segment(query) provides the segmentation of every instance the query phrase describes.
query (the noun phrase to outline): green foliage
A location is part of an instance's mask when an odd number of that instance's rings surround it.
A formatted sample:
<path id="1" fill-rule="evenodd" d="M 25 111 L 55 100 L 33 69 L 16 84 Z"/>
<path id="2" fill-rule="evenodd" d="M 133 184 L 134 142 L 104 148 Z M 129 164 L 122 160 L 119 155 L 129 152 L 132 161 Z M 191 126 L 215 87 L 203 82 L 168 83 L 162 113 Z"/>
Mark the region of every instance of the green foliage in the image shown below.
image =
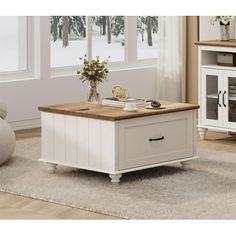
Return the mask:
<path id="1" fill-rule="evenodd" d="M 229 24 L 229 23 L 232 18 L 232 16 L 216 16 L 211 19 L 211 23 L 214 25 L 215 22 L 219 22 L 221 24 L 225 25 Z"/>
<path id="2" fill-rule="evenodd" d="M 68 16 L 69 18 L 69 34 L 70 34 L 74 33 L 76 36 L 81 37 L 86 37 L 86 17 L 84 16 Z M 62 16 L 51 16 L 51 32 L 53 39 L 54 43 L 57 40 L 62 38 Z"/>
<path id="3" fill-rule="evenodd" d="M 146 17 L 142 16 L 138 16 L 137 19 L 137 33 L 142 35 L 142 33 L 143 35 L 146 29 Z"/>
<path id="4" fill-rule="evenodd" d="M 156 33 L 157 35 L 158 29 L 158 16 L 137 16 L 137 34 L 140 34 L 142 37 L 142 41 L 144 41 L 144 33 L 147 32 L 147 41 L 149 46 L 152 46 L 152 33 Z"/>
<path id="5" fill-rule="evenodd" d="M 118 37 L 120 35 L 124 35 L 124 17 L 122 16 L 114 16 L 116 17 L 111 17 L 111 26 L 112 34 L 116 37 Z"/>
<path id="6" fill-rule="evenodd" d="M 147 29 L 148 26 L 147 21 L 148 16 L 137 16 L 137 33 L 140 34 L 144 34 L 144 33 Z M 151 28 L 153 33 L 157 33 L 158 31 L 158 16 L 150 16 L 151 20 Z"/>
<path id="7" fill-rule="evenodd" d="M 79 59 L 82 60 L 84 65 L 82 69 L 78 70 L 77 73 L 79 75 L 79 79 L 83 81 L 82 82 L 88 81 L 92 81 L 103 82 L 107 79 L 107 76 L 109 72 L 106 66 L 108 63 L 108 59 L 105 60 L 100 62 L 98 55 L 96 60 L 92 60 L 90 61 L 88 60 L 86 55 L 82 58 Z"/>
<path id="8" fill-rule="evenodd" d="M 92 19 L 95 24 L 96 25 L 100 27 L 101 27 L 102 30 L 100 32 L 101 35 L 105 35 L 106 34 L 106 30 L 104 30 L 107 26 L 107 18 L 109 17 L 109 20 L 111 29 L 111 33 L 116 37 L 118 37 L 120 35 L 124 35 L 124 18 L 123 16 L 93 16 Z"/>

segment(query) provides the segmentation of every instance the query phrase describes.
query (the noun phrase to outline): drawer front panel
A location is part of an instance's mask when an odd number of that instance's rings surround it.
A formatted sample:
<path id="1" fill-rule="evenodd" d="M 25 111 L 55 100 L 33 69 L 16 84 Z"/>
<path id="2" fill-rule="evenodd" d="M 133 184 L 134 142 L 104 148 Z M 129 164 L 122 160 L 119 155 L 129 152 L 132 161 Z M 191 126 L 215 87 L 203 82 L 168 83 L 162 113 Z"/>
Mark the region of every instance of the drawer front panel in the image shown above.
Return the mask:
<path id="1" fill-rule="evenodd" d="M 133 120 L 133 122 L 128 121 L 120 123 L 119 130 L 119 170 L 137 167 L 139 166 L 153 164 L 192 156 L 193 154 L 193 113 L 191 112 L 184 112 L 168 114 Z"/>

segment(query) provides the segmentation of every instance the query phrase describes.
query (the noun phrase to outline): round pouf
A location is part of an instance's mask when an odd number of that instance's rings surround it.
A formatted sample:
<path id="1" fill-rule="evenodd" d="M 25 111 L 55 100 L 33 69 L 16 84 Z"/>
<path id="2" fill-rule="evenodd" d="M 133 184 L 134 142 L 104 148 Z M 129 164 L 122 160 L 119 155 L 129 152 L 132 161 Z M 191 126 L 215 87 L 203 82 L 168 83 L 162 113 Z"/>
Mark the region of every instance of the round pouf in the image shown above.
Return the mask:
<path id="1" fill-rule="evenodd" d="M 9 159 L 12 155 L 14 151 L 15 147 L 16 140 L 14 132 L 10 125 L 4 120 L 0 118 L 0 165 L 2 164 Z"/>
<path id="2" fill-rule="evenodd" d="M 0 118 L 5 119 L 5 118 L 7 114 L 7 108 L 4 104 L 0 103 Z"/>

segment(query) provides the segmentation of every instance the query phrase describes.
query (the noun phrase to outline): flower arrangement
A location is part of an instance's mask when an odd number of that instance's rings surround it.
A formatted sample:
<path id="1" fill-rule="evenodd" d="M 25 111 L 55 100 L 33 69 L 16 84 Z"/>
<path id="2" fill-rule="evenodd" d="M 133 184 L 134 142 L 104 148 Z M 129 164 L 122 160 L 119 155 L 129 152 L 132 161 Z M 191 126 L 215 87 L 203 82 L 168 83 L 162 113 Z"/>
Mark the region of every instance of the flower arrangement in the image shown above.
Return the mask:
<path id="1" fill-rule="evenodd" d="M 88 60 L 86 55 L 82 58 L 79 59 L 82 60 L 84 65 L 83 68 L 77 71 L 78 76 L 79 74 L 79 79 L 82 80 L 82 83 L 86 81 L 90 81 L 90 88 L 88 96 L 88 102 L 93 103 L 99 103 L 99 94 L 97 90 L 97 86 L 99 82 L 104 82 L 107 78 L 107 76 L 109 72 L 106 66 L 108 63 L 108 59 L 106 59 L 102 61 L 101 62 L 98 55 L 96 59 L 97 60 Z"/>
<path id="2" fill-rule="evenodd" d="M 232 19 L 232 16 L 216 16 L 211 19 L 211 23 L 214 25 L 215 22 L 218 22 L 222 25 L 228 25 L 229 24 L 231 19 Z"/>
<path id="3" fill-rule="evenodd" d="M 86 55 L 82 58 L 79 59 L 84 61 L 83 62 L 84 65 L 82 69 L 77 71 L 78 76 L 79 74 L 79 79 L 83 80 L 82 81 L 82 82 L 89 81 L 93 81 L 99 83 L 99 82 L 103 82 L 107 79 L 107 75 L 109 72 L 106 66 L 108 64 L 108 60 L 109 58 L 103 61 L 100 61 L 99 56 L 97 56 L 96 60 L 88 60 Z"/>

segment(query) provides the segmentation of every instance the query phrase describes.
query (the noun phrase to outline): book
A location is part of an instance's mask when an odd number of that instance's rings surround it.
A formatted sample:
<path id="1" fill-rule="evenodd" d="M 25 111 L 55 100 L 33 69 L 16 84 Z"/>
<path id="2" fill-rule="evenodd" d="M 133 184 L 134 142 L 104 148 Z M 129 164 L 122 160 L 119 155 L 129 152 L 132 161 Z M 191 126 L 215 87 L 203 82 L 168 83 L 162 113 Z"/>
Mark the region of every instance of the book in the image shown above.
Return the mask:
<path id="1" fill-rule="evenodd" d="M 102 105 L 105 105 L 119 107 L 124 107 L 126 103 L 134 103 L 138 106 L 139 105 L 146 105 L 146 100 L 144 99 L 137 98 L 133 98 L 129 97 L 124 99 L 119 99 L 112 97 L 108 98 L 104 98 L 102 101 Z"/>

